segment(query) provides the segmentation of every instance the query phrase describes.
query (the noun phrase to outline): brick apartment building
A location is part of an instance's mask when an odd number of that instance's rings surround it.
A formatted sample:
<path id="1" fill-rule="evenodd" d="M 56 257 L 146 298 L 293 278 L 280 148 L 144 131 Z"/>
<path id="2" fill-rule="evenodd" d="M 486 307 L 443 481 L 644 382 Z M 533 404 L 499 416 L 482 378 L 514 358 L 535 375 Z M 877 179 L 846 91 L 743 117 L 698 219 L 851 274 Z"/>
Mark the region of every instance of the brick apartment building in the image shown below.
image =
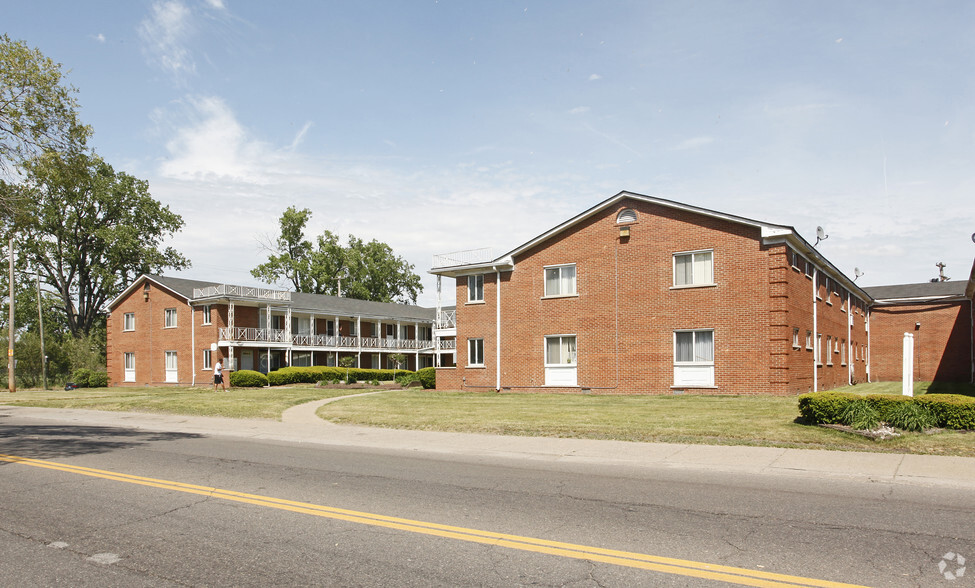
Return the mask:
<path id="1" fill-rule="evenodd" d="M 432 275 L 456 278 L 456 366 L 437 369 L 437 386 L 441 389 L 627 393 L 793 394 L 879 379 L 899 379 L 903 330 L 920 333 L 916 378 L 971 381 L 973 368 L 972 281 L 869 289 L 859 287 L 789 226 L 777 225 L 623 191 L 498 258 L 469 251 L 435 257 Z"/>
<path id="2" fill-rule="evenodd" d="M 414 370 L 451 359 L 453 340 L 441 340 L 432 334 L 436 310 L 417 306 L 381 303 L 344 298 L 229 285 L 177 278 L 143 275 L 108 305 L 107 340 L 107 367 L 111 385 L 153 385 L 157 384 L 202 385 L 212 384 L 212 369 L 217 360 L 222 360 L 227 368 L 257 370 L 265 373 L 283 366 L 338 365 L 343 357 L 354 357 L 358 368 L 392 368 L 394 354 L 406 355 L 406 364 L 398 367 Z"/>

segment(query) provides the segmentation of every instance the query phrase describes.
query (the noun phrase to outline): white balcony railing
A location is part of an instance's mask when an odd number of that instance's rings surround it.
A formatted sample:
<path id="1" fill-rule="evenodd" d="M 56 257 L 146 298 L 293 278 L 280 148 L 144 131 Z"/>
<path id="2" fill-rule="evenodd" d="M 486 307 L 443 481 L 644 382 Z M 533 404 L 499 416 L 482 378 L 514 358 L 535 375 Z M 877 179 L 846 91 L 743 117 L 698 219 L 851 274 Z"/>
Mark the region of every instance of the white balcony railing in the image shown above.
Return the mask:
<path id="1" fill-rule="evenodd" d="M 231 296 L 264 300 L 281 301 L 291 301 L 291 292 L 262 288 L 221 284 L 202 288 L 194 288 L 193 293 L 193 298 L 201 298 L 217 296 Z"/>
<path id="2" fill-rule="evenodd" d="M 432 265 L 433 269 L 493 261 L 496 257 L 493 248 L 480 248 L 449 253 L 434 255 Z"/>
<path id="3" fill-rule="evenodd" d="M 231 328 L 219 328 L 219 340 L 234 343 L 270 343 L 287 346 L 314 347 L 325 349 L 399 350 L 414 350 L 429 349 L 433 347 L 433 340 L 424 340 L 366 337 L 339 336 L 316 334 L 293 334 L 289 336 L 287 332 L 282 330 L 239 327 Z"/>
<path id="4" fill-rule="evenodd" d="M 456 339 L 443 339 L 439 341 L 439 350 L 452 350 L 456 349 Z"/>
<path id="5" fill-rule="evenodd" d="M 456 310 L 442 311 L 444 310 L 438 312 L 435 328 L 440 329 L 456 328 Z"/>

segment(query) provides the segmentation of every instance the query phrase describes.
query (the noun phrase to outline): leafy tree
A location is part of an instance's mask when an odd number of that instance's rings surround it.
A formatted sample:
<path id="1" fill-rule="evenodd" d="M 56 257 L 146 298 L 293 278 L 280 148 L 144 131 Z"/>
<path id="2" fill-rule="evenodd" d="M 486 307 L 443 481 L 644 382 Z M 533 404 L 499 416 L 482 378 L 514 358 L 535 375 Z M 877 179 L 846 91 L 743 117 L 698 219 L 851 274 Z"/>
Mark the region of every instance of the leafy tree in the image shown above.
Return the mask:
<path id="1" fill-rule="evenodd" d="M 101 307 L 142 273 L 160 273 L 164 268 L 182 269 L 189 266 L 189 261 L 171 247 L 160 249 L 160 242 L 181 229 L 184 223 L 181 217 L 151 197 L 147 182 L 115 170 L 99 157 L 82 153 L 66 154 L 48 152 L 24 164 L 25 186 L 35 204 L 33 214 L 20 220 L 16 236 L 22 269 L 40 272 L 42 282 L 53 288 L 60 298 L 68 330 L 76 337 L 90 334 L 97 323 Z"/>
<path id="2" fill-rule="evenodd" d="M 77 114 L 78 105 L 73 95 L 76 90 L 63 84 L 61 66 L 21 41 L 13 41 L 4 33 L 0 38 L 0 172 L 9 172 L 10 168 L 47 150 L 75 152 L 82 148 L 92 129 L 81 124 Z"/>
<path id="3" fill-rule="evenodd" d="M 304 238 L 304 230 L 312 211 L 308 209 L 297 210 L 294 206 L 287 208 L 279 220 L 280 235 L 273 244 L 264 245 L 270 253 L 268 261 L 251 271 L 252 275 L 269 283 L 284 279 L 290 281 L 297 292 L 317 292 L 317 285 L 312 283 L 312 277 L 309 272 L 310 255 L 313 251 L 313 244 Z"/>
<path id="4" fill-rule="evenodd" d="M 338 295 L 340 281 L 343 295 L 352 298 L 382 302 L 415 303 L 422 286 L 419 276 L 413 272 L 414 266 L 395 254 L 388 244 L 373 240 L 368 243 L 350 235 L 347 246 L 342 246 L 337 235 L 325 229 L 314 245 L 304 237 L 304 229 L 311 215 L 308 209 L 298 210 L 290 206 L 282 215 L 280 221 L 281 233 L 274 243 L 266 246 L 270 253 L 268 261 L 251 270 L 252 275 L 269 283 L 289 281 L 296 291 L 309 293 Z"/>

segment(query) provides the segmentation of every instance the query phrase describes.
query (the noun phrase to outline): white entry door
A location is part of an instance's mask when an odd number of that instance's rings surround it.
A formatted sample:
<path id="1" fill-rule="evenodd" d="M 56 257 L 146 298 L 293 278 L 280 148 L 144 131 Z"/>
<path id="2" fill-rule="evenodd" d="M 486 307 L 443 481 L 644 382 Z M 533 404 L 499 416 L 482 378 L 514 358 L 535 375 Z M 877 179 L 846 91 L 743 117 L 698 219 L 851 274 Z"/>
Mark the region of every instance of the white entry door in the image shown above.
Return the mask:
<path id="1" fill-rule="evenodd" d="M 178 383 L 178 376 L 177 351 L 167 351 L 165 354 L 165 381 L 168 383 Z"/>

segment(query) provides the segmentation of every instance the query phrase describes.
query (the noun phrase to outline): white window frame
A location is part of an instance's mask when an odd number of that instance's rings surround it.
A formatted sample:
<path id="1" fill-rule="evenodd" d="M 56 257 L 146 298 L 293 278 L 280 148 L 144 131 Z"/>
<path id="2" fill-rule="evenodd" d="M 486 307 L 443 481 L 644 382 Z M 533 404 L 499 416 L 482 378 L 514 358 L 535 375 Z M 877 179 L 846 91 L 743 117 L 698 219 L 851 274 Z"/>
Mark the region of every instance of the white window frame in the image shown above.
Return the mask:
<path id="1" fill-rule="evenodd" d="M 135 331 L 135 312 L 123 313 L 123 332 L 130 332 Z"/>
<path id="2" fill-rule="evenodd" d="M 805 348 L 808 350 L 813 350 L 813 336 L 812 331 L 808 330 L 806 332 L 806 341 Z"/>
<path id="3" fill-rule="evenodd" d="M 203 349 L 203 370 L 207 370 L 212 369 L 212 351 L 209 349 Z"/>
<path id="4" fill-rule="evenodd" d="M 292 351 L 292 361 L 291 365 L 295 367 L 311 367 L 313 357 L 311 351 Z"/>
<path id="5" fill-rule="evenodd" d="M 833 364 L 832 356 L 833 350 L 833 345 L 832 336 L 827 335 L 826 340 L 826 366 L 832 366 Z"/>
<path id="6" fill-rule="evenodd" d="M 577 336 L 573 334 L 559 334 L 544 336 L 544 350 L 545 386 L 573 387 L 578 385 L 578 357 Z M 555 355 L 551 352 L 555 349 Z"/>
<path id="7" fill-rule="evenodd" d="M 816 361 L 817 366 L 823 366 L 822 355 L 822 334 L 817 332 L 816 339 L 816 347 L 815 351 Z"/>
<path id="8" fill-rule="evenodd" d="M 203 320 L 202 325 L 212 325 L 211 309 L 211 305 L 205 305 L 202 307 L 203 311 Z"/>
<path id="9" fill-rule="evenodd" d="M 674 387 L 714 387 L 715 349 L 715 337 L 713 329 L 682 329 L 673 331 Z M 691 360 L 679 359 L 680 351 L 677 340 L 682 336 L 691 333 L 691 344 L 692 356 Z M 698 357 L 698 337 L 706 333 L 710 336 L 710 346 L 709 353 Z"/>
<path id="10" fill-rule="evenodd" d="M 484 342 L 483 338 L 468 338 L 467 363 L 467 367 L 484 367 Z"/>
<path id="11" fill-rule="evenodd" d="M 468 275 L 468 303 L 484 303 L 484 275 L 482 274 Z"/>
<path id="12" fill-rule="evenodd" d="M 125 352 L 123 355 L 124 382 L 136 382 L 135 363 L 135 352 Z"/>
<path id="13" fill-rule="evenodd" d="M 165 381 L 168 383 L 178 383 L 178 351 L 170 350 L 165 352 Z"/>
<path id="14" fill-rule="evenodd" d="M 716 285 L 714 279 L 714 253 L 713 249 L 679 252 L 673 254 L 672 259 L 673 280 L 672 285 L 673 288 L 687 288 L 712 286 Z M 679 283 L 678 264 L 679 259 L 690 258 L 691 270 L 690 282 Z M 707 256 L 707 261 L 706 266 L 702 260 L 702 265 L 698 265 L 698 257 L 702 258 Z"/>
<path id="15" fill-rule="evenodd" d="M 176 308 L 166 308 L 164 312 L 164 328 L 176 328 L 178 325 L 178 314 Z"/>
<path id="16" fill-rule="evenodd" d="M 570 264 L 562 264 L 543 267 L 543 289 L 545 298 L 553 298 L 577 296 L 577 270 L 575 262 Z M 550 292 L 550 283 L 557 285 L 557 291 Z M 550 273 L 557 273 L 554 280 L 550 282 Z M 568 269 L 571 268 L 571 276 L 562 274 L 569 274 Z"/>
<path id="17" fill-rule="evenodd" d="M 793 327 L 793 342 L 792 344 L 794 349 L 800 349 L 800 331 L 798 327 Z"/>

